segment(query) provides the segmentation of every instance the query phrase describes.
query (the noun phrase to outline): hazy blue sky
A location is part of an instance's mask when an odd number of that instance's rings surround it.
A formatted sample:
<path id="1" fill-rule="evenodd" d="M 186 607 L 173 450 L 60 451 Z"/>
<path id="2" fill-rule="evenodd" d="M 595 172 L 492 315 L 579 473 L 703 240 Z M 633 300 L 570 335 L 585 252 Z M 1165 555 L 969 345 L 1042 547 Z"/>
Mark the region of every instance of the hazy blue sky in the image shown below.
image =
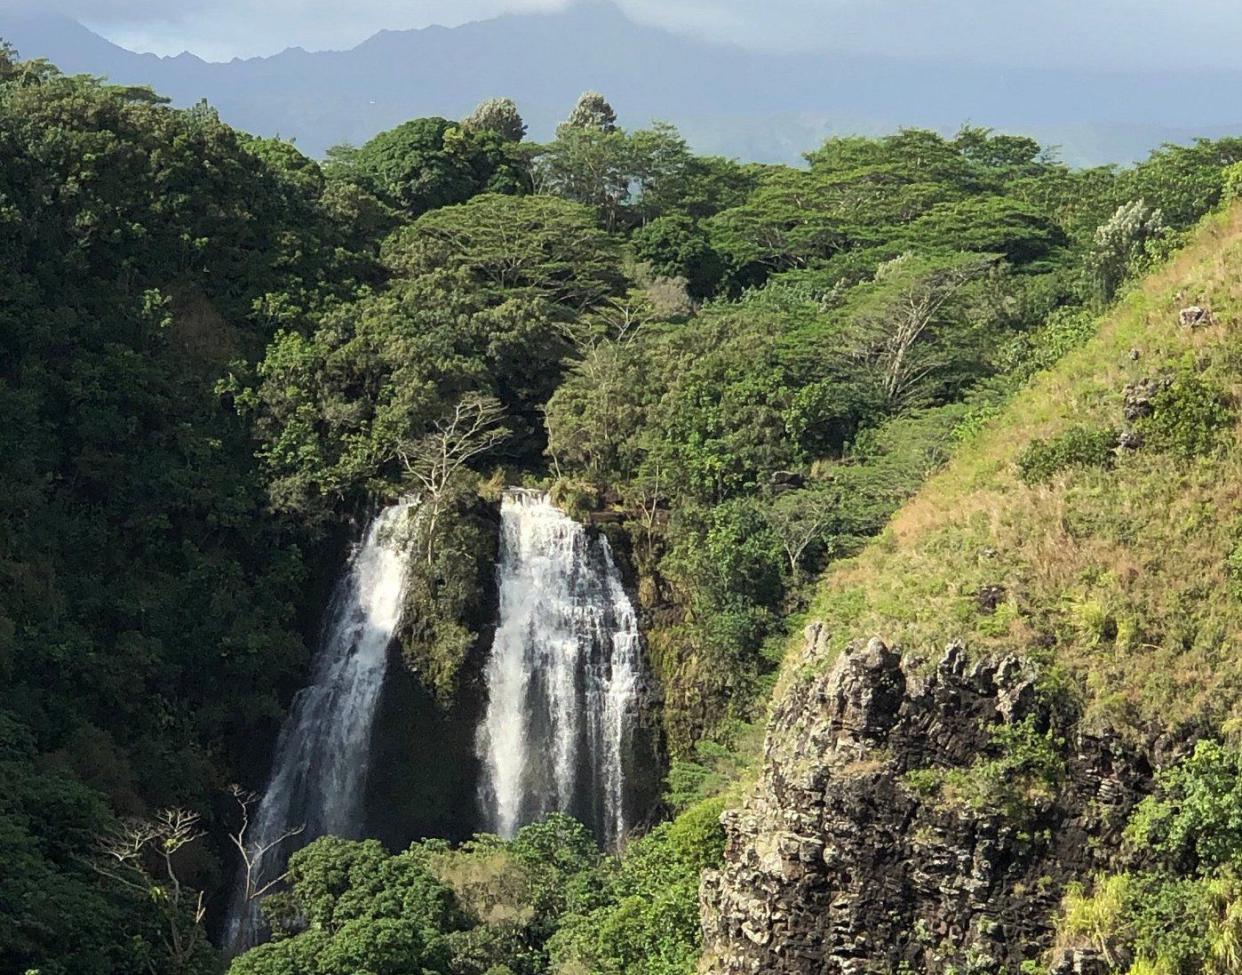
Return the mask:
<path id="1" fill-rule="evenodd" d="M 1242 43 L 1242 4 L 1237 0 L 617 0 L 634 19 L 718 39 L 757 47 L 883 51 L 919 57 L 948 57 L 985 62 L 1094 65 L 1107 68 L 1159 64 L 1171 69 L 1235 63 Z M 350 47 L 380 29 L 458 24 L 508 11 L 552 10 L 568 5 L 569 0 L 37 0 L 41 5 L 54 4 L 125 47 L 166 54 L 189 50 L 211 59 L 271 53 L 293 44 L 313 49 Z M 32 0 L 0 0 L 2 6 Z"/>

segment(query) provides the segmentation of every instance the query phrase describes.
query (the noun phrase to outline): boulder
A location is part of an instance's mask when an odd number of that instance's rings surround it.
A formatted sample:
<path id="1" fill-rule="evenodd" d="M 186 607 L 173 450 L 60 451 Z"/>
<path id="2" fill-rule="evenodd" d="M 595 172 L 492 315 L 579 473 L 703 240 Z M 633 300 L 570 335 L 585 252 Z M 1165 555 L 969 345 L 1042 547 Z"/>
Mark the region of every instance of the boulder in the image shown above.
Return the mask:
<path id="1" fill-rule="evenodd" d="M 1214 318 L 1210 310 L 1200 305 L 1192 305 L 1181 310 L 1179 314 L 1179 322 L 1181 326 L 1190 328 L 1205 327 L 1215 324 Z"/>

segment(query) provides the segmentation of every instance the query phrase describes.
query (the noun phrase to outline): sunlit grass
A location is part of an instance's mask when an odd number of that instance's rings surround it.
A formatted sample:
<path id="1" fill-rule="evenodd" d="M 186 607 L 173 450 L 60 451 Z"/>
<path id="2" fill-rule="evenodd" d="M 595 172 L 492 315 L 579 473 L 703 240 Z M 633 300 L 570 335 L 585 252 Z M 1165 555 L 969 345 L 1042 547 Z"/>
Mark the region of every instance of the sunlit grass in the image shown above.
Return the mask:
<path id="1" fill-rule="evenodd" d="M 844 645 L 874 635 L 932 661 L 949 641 L 961 639 L 974 654 L 1017 651 L 1063 668 L 1076 680 L 1088 719 L 1138 733 L 1197 723 L 1217 725 L 1242 704 L 1242 604 L 1226 566 L 1242 535 L 1242 451 L 1236 424 L 1213 452 L 1188 461 L 1146 449 L 1121 457 L 1112 470 L 1085 469 L 1060 472 L 1049 484 L 1027 487 L 1016 477 L 1015 460 L 1025 445 L 1080 424 L 1121 427 L 1124 386 L 1163 371 L 1192 367 L 1238 400 L 1242 390 L 1242 353 L 1238 313 L 1242 306 L 1242 207 L 1209 217 L 1187 247 L 1149 277 L 1102 320 L 1096 337 L 1031 382 L 895 515 L 887 531 L 858 555 L 829 570 L 807 616 L 828 626 L 827 652 L 818 660 L 803 659 L 800 639 L 791 640 L 782 686 L 824 668 Z M 1190 303 L 1206 304 L 1216 316 L 1215 326 L 1192 330 L 1179 326 L 1176 313 Z M 1006 595 L 994 610 L 982 610 L 975 596 L 985 586 L 1003 586 Z"/>

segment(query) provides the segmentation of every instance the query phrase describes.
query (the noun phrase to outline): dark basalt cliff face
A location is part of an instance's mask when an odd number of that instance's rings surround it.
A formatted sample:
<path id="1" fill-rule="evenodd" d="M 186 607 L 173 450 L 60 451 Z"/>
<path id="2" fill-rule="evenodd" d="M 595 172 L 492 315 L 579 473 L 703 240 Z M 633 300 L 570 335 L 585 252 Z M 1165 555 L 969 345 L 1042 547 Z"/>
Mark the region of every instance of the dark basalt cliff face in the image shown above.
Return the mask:
<path id="1" fill-rule="evenodd" d="M 1066 883 L 1116 864 L 1124 822 L 1150 784 L 1150 770 L 1143 757 L 1126 753 L 1119 744 L 1086 735 L 1042 704 L 1028 669 L 1016 658 L 967 665 L 964 650 L 951 646 L 932 674 L 919 676 L 878 639 L 844 653 L 826 673 L 798 681 L 781 697 L 770 728 L 761 783 L 743 809 L 726 814 L 727 849 L 724 869 L 706 874 L 701 889 L 705 950 L 701 971 L 715 975 L 894 972 L 1017 972 L 1024 960 L 1039 958 L 1051 947 L 1054 918 Z M 1054 788 L 1027 796 L 1020 811 L 1005 812 L 912 789 L 907 773 L 919 769 L 966 770 L 995 749 L 995 728 L 1028 720 L 1057 731 L 1063 764 Z M 817 624 L 808 629 L 807 662 L 822 656 L 823 632 Z"/>

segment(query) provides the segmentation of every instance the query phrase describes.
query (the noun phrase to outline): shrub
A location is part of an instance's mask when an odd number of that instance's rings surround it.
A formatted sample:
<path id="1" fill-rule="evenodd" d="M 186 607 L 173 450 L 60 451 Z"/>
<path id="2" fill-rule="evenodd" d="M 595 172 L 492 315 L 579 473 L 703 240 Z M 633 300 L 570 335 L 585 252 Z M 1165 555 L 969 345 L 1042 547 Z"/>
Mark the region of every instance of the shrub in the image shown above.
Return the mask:
<path id="1" fill-rule="evenodd" d="M 938 794 L 943 775 L 940 770 L 932 768 L 912 769 L 904 775 L 904 783 L 909 790 L 920 797 L 928 798 Z"/>
<path id="2" fill-rule="evenodd" d="M 1231 593 L 1237 598 L 1242 599 L 1242 541 L 1238 541 L 1226 559 L 1226 572 Z"/>
<path id="3" fill-rule="evenodd" d="M 428 518 L 419 519 L 414 547 L 418 550 L 419 570 L 411 572 L 399 642 L 405 659 L 442 706 L 449 707 L 456 698 L 464 663 L 476 643 L 478 631 L 485 624 L 487 594 L 496 553 L 495 536 L 486 515 L 471 490 L 458 490 L 444 503 L 444 509 L 434 524 Z"/>
<path id="4" fill-rule="evenodd" d="M 1216 903 L 1212 885 L 1194 880 L 1171 880 L 1153 875 L 1137 878 L 1131 889 L 1127 911 L 1134 951 L 1138 958 L 1153 961 L 1155 970 L 1175 975 L 1198 975 L 1206 970 L 1205 962 L 1211 951 Z"/>
<path id="5" fill-rule="evenodd" d="M 622 859 L 612 892 L 614 899 L 595 910 L 567 917 L 548 945 L 552 972 L 558 975 L 592 972 L 596 975 L 622 975 L 639 972 L 649 975 L 690 975 L 702 946 L 696 895 L 702 870 L 719 865 L 723 856 L 725 835 L 719 820 L 725 803 L 715 798 L 692 806 L 671 822 L 664 823 L 630 845 Z"/>
<path id="6" fill-rule="evenodd" d="M 1185 372 L 1152 399 L 1152 414 L 1141 419 L 1138 424 L 1147 446 L 1188 458 L 1206 454 L 1216 446 L 1223 431 L 1232 422 L 1232 411 L 1224 391 L 1211 381 L 1193 373 Z"/>
<path id="7" fill-rule="evenodd" d="M 912 770 L 905 775 L 904 783 L 912 793 L 926 799 L 937 797 L 946 804 L 963 804 L 977 810 L 994 810 L 1018 822 L 1026 819 L 1033 802 L 1051 796 L 1064 772 L 1064 763 L 1059 752 L 1064 743 L 1049 731 L 1039 732 L 1033 715 L 1018 724 L 996 726 L 990 732 L 994 756 L 977 760 L 968 768 L 928 768 Z"/>
<path id="8" fill-rule="evenodd" d="M 1160 773 L 1159 779 L 1160 793 L 1144 800 L 1127 828 L 1127 838 L 1136 846 L 1155 850 L 1173 864 L 1190 867 L 1205 875 L 1227 866 L 1242 864 L 1242 751 L 1208 740 L 1198 742 L 1192 757 Z"/>
<path id="9" fill-rule="evenodd" d="M 1155 870 L 1097 878 L 1094 891 L 1088 896 L 1080 885 L 1068 886 L 1057 927 L 1060 945 L 1087 945 L 1101 952 L 1115 966 L 1125 957 L 1136 959 L 1128 972 L 1149 975 L 1224 975 L 1242 970 L 1242 889 L 1235 873 L 1242 862 L 1242 751 L 1204 739 L 1190 757 L 1158 774 L 1158 793 L 1145 799 L 1131 818 L 1125 833 L 1130 845 L 1157 856 Z"/>
<path id="10" fill-rule="evenodd" d="M 1115 953 L 1125 928 L 1124 916 L 1132 879 L 1125 874 L 1097 878 L 1093 892 L 1089 896 L 1081 883 L 1068 884 L 1062 903 L 1062 915 L 1057 924 L 1059 939 L 1062 943 L 1090 947 L 1099 952 L 1111 964 L 1116 962 Z"/>
<path id="11" fill-rule="evenodd" d="M 1223 172 L 1223 198 L 1225 202 L 1232 202 L 1242 197 L 1242 162 L 1227 166 Z"/>
<path id="12" fill-rule="evenodd" d="M 983 431 L 991 421 L 1004 414 L 1004 404 L 999 402 L 984 402 L 971 407 L 951 433 L 951 440 L 956 445 L 963 445 L 974 441 Z"/>
<path id="13" fill-rule="evenodd" d="M 1059 945 L 1067 947 L 1087 947 L 1099 952 L 1114 969 L 1121 972 L 1124 959 L 1133 958 L 1127 975 L 1229 975 L 1238 971 L 1242 953 L 1241 929 L 1242 907 L 1237 882 L 1230 879 L 1210 880 L 1179 878 L 1151 872 L 1097 877 L 1091 895 L 1077 882 L 1067 886 L 1057 927 Z"/>
<path id="14" fill-rule="evenodd" d="M 600 508 L 600 495 L 598 489 L 584 479 L 561 477 L 552 484 L 549 493 L 551 501 L 571 518 L 578 521 L 585 521 L 590 513 Z"/>
<path id="15" fill-rule="evenodd" d="M 763 730 L 761 725 L 736 720 L 724 723 L 716 730 L 717 740 L 703 739 L 694 744 L 693 759 L 673 759 L 666 777 L 665 801 L 678 813 L 719 795 L 744 776 L 746 770 L 761 751 Z"/>
<path id="16" fill-rule="evenodd" d="M 1117 433 L 1111 429 L 1098 429 L 1079 425 L 1071 428 L 1051 439 L 1033 441 L 1020 453 L 1017 463 L 1020 480 L 1029 485 L 1048 482 L 1059 472 L 1072 468 L 1108 468 L 1113 464 Z"/>
<path id="17" fill-rule="evenodd" d="M 1005 373 L 1023 382 L 1042 370 L 1051 368 L 1069 352 L 1083 345 L 1097 333 L 1098 321 L 1089 310 L 1082 308 L 1060 308 L 1051 313 L 1045 323 L 1032 331 L 1017 334 L 999 350 L 996 364 Z"/>

